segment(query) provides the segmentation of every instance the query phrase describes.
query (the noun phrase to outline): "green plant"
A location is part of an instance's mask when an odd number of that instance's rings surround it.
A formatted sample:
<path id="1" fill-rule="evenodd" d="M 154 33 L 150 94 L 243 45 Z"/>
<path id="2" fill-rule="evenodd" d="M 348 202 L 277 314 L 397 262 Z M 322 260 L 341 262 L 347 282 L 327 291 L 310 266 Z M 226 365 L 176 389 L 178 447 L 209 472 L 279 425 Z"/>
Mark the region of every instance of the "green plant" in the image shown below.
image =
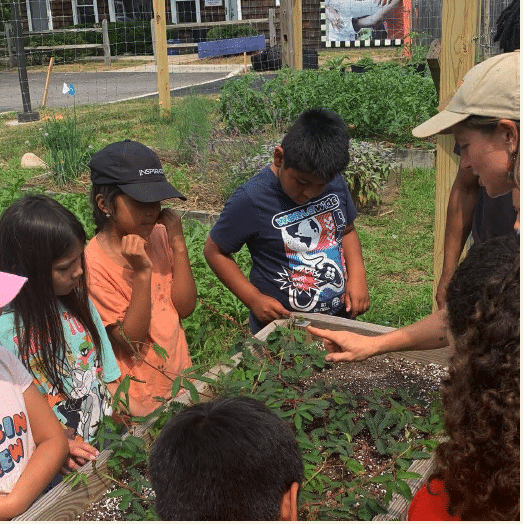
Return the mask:
<path id="1" fill-rule="evenodd" d="M 424 32 L 420 33 L 416 32 L 411 32 L 408 39 L 406 39 L 405 47 L 406 47 L 409 57 L 409 63 L 415 64 L 424 63 L 430 46 L 425 43 L 430 36 L 429 32 Z"/>
<path id="2" fill-rule="evenodd" d="M 62 186 L 76 179 L 82 171 L 86 169 L 91 154 L 89 145 L 92 135 L 91 129 L 77 125 L 76 111 L 72 114 L 58 115 L 47 119 L 44 124 L 42 139 L 44 145 L 47 150 L 47 162 L 51 169 L 52 177 L 58 186 Z"/>
<path id="3" fill-rule="evenodd" d="M 153 53 L 151 25 L 149 20 L 135 20 L 137 21 L 117 22 L 110 22 L 108 25 L 108 32 L 110 43 L 112 56 L 120 56 L 124 54 L 138 55 L 150 55 Z"/>
<path id="4" fill-rule="evenodd" d="M 411 129 L 437 112 L 437 97 L 432 79 L 419 75 L 413 75 L 396 66 L 385 67 L 375 66 L 363 75 L 353 74 L 341 75 L 337 69 L 316 71 L 312 70 L 298 71 L 287 69 L 280 70 L 273 79 L 262 82 L 261 87 L 259 77 L 251 74 L 229 80 L 222 86 L 219 107 L 224 122 L 228 130 L 243 133 L 258 132 L 266 127 L 281 128 L 290 124 L 306 108 L 322 107 L 338 113 L 351 127 L 351 134 L 353 138 L 386 140 L 397 144 L 421 142 L 412 136 Z"/>
<path id="5" fill-rule="evenodd" d="M 381 149 L 367 142 L 362 142 L 351 139 L 350 148 L 350 161 L 344 173 L 344 177 L 350 190 L 353 201 L 358 209 L 375 205 L 380 204 L 380 190 L 386 182 L 393 167 L 390 157 L 390 153 L 388 154 Z"/>
<path id="6" fill-rule="evenodd" d="M 374 67 L 376 65 L 374 61 L 371 57 L 367 56 L 363 56 L 365 57 L 360 58 L 355 64 L 359 66 L 370 68 Z"/>
<path id="7" fill-rule="evenodd" d="M 324 382 L 318 371 L 329 366 L 324 359 L 325 352 L 315 344 L 306 344 L 304 331 L 278 327 L 268 336 L 266 343 L 255 341 L 240 343 L 232 348 L 230 354 L 242 351 L 241 364 L 215 386 L 217 394 L 225 396 L 246 395 L 259 399 L 295 427 L 297 440 L 302 452 L 305 469 L 305 477 L 301 490 L 300 516 L 308 520 L 353 520 L 357 519 L 370 520 L 376 513 L 383 513 L 394 491 L 410 499 L 410 489 L 404 480 L 419 476 L 407 471 L 414 459 L 429 457 L 437 442 L 431 438 L 442 430 L 441 406 L 437 400 L 429 407 L 416 391 L 375 390 L 373 394 L 362 397 L 352 394 L 349 386 Z M 369 471 L 355 453 L 364 435 L 368 435 L 380 456 L 380 466 L 378 470 Z M 385 491 L 383 498 L 375 494 L 376 490 L 368 490 L 371 485 L 381 486 Z M 424 405 L 428 416 L 419 416 L 417 410 Z M 261 361 L 250 351 L 255 343 L 255 353 L 264 357 Z"/>
<path id="8" fill-rule="evenodd" d="M 189 96 L 173 102 L 170 115 L 161 119 L 156 111 L 153 119 L 158 124 L 156 141 L 159 146 L 174 152 L 174 161 L 178 164 L 185 164 L 205 160 L 211 133 L 213 128 L 211 117 L 214 107 L 213 101 L 199 96 Z"/>
<path id="9" fill-rule="evenodd" d="M 234 38 L 257 35 L 258 31 L 253 27 L 249 25 L 239 24 L 230 24 L 232 25 L 220 26 L 216 26 L 212 28 L 207 32 L 206 40 L 209 41 Z"/>
<path id="10" fill-rule="evenodd" d="M 315 344 L 306 344 L 304 331 L 278 327 L 262 342 L 251 338 L 238 341 L 230 350 L 231 355 L 241 352 L 243 360 L 232 372 L 212 379 L 195 374 L 193 370 L 187 370 L 173 382 L 171 396 L 176 397 L 182 387 L 187 389 L 193 402 L 198 402 L 201 397 L 191 380 L 204 380 L 215 394 L 225 396 L 246 395 L 259 399 L 282 418 L 287 420 L 296 428 L 296 437 L 304 462 L 305 477 L 300 492 L 300 518 L 310 520 L 371 520 L 374 515 L 383 513 L 394 492 L 408 499 L 412 496 L 406 480 L 420 477 L 417 473 L 407 471 L 414 459 L 428 458 L 438 442 L 432 438 L 443 430 L 443 420 L 440 402 L 433 398 L 430 405 L 413 390 L 376 389 L 372 394 L 361 396 L 352 394 L 349 388 L 325 381 L 314 374 L 329 366 L 324 359 L 325 352 Z M 109 474 L 98 471 L 96 461 L 91 462 L 93 469 L 118 486 L 107 497 L 122 497 L 119 506 L 128 520 L 154 520 L 158 518 L 153 508 L 154 496 L 150 491 L 150 484 L 146 477 L 148 446 L 143 438 L 133 435 L 122 438 L 123 424 L 116 424 L 112 418 L 106 416 L 97 434 L 97 441 L 113 452 L 107 463 L 110 468 Z M 159 434 L 163 425 L 184 406 L 175 401 L 164 405 L 148 416 L 133 418 L 132 422 L 143 422 L 155 419 L 149 433 L 153 439 Z M 361 445 L 362 437 L 368 445 L 373 445 L 380 457 L 379 467 L 370 471 L 355 452 Z M 119 387 L 113 403 L 116 411 L 127 404 L 126 398 L 129 382 L 128 376 Z M 77 483 L 82 480 L 78 473 L 67 476 L 70 482 Z M 374 487 L 383 488 L 384 496 Z"/>

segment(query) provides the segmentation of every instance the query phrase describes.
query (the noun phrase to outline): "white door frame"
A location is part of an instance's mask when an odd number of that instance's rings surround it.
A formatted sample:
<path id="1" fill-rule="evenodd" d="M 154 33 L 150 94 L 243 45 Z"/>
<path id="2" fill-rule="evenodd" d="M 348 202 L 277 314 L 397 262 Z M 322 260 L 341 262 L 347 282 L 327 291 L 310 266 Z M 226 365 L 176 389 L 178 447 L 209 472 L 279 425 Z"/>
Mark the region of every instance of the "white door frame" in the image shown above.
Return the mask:
<path id="1" fill-rule="evenodd" d="M 30 0 L 26 0 L 26 4 L 27 16 L 29 32 L 33 32 L 33 26 L 31 9 L 30 4 Z M 53 30 L 53 23 L 50 5 L 50 0 L 45 0 L 46 9 L 48 22 L 48 30 Z"/>

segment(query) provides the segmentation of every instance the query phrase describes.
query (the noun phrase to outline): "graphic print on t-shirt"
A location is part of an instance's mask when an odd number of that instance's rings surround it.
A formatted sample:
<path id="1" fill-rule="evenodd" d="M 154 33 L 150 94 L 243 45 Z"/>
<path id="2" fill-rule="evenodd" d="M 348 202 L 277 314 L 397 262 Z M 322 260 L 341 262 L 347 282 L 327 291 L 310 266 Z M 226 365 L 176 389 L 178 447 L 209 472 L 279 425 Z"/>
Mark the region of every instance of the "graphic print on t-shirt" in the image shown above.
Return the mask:
<path id="1" fill-rule="evenodd" d="M 289 266 L 283 267 L 276 281 L 282 290 L 288 290 L 290 306 L 292 310 L 307 312 L 314 311 L 318 312 L 325 311 L 335 312 L 342 308 L 341 297 L 344 293 L 345 277 L 344 270 L 345 266 L 341 245 L 341 241 L 346 225 L 346 219 L 340 207 L 340 201 L 337 195 L 329 194 L 319 200 L 273 216 L 272 225 L 281 231 Z"/>
<path id="2" fill-rule="evenodd" d="M 30 450 L 24 449 L 24 440 L 20 437 L 27 432 L 28 428 L 26 415 L 24 411 L 10 415 L 5 415 L 0 421 L 0 478 L 12 471 L 19 462 L 27 455 Z"/>

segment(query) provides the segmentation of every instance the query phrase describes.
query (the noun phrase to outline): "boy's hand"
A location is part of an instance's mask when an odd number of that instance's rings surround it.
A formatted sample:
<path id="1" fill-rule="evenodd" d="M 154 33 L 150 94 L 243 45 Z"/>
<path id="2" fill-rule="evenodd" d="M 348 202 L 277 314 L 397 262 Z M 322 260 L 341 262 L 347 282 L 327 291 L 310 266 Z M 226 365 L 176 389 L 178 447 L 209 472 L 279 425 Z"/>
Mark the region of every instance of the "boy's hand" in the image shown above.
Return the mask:
<path id="1" fill-rule="evenodd" d="M 259 293 L 249 308 L 259 321 L 265 323 L 269 323 L 277 319 L 286 318 L 290 317 L 291 313 L 283 307 L 284 306 L 280 303 L 275 298 Z"/>
<path id="2" fill-rule="evenodd" d="M 131 234 L 122 237 L 121 248 L 121 253 L 130 265 L 133 271 L 136 272 L 152 269 L 152 263 L 145 251 L 146 244 L 146 240 L 138 235 Z"/>
<path id="3" fill-rule="evenodd" d="M 84 441 L 81 437 L 77 436 L 72 439 L 70 435 L 72 429 L 68 428 L 64 430 L 68 435 L 69 455 L 61 469 L 60 472 L 64 475 L 72 471 L 75 471 L 79 469 L 89 461 L 95 459 L 99 454 L 98 450 L 93 446 Z"/>
<path id="4" fill-rule="evenodd" d="M 345 307 L 347 312 L 351 312 L 351 318 L 353 319 L 367 311 L 370 305 L 370 299 L 367 285 L 364 279 L 348 279 L 346 283 L 345 292 Z"/>

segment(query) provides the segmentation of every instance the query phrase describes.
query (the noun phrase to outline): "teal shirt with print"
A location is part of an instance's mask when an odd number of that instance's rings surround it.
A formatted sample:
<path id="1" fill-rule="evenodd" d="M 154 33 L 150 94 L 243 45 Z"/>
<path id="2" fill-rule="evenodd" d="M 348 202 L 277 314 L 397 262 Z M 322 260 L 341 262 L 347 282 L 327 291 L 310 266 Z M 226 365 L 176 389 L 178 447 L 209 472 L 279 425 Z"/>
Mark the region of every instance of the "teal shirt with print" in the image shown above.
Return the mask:
<path id="1" fill-rule="evenodd" d="M 100 336 L 103 367 L 97 357 L 91 338 L 79 321 L 59 301 L 59 311 L 62 321 L 65 339 L 67 346 L 64 365 L 62 372 L 64 388 L 70 398 L 65 398 L 52 387 L 48 380 L 38 369 L 38 365 L 34 358 L 29 357 L 29 365 L 36 380 L 35 383 L 42 394 L 46 396 L 50 405 L 58 418 L 62 423 L 71 428 L 88 443 L 93 439 L 98 424 L 104 416 L 112 413 L 110 395 L 105 384 L 116 380 L 121 374 L 105 329 L 98 313 L 93 304 L 89 301 L 92 317 Z M 0 344 L 20 359 L 13 312 L 5 312 L 0 317 Z"/>

